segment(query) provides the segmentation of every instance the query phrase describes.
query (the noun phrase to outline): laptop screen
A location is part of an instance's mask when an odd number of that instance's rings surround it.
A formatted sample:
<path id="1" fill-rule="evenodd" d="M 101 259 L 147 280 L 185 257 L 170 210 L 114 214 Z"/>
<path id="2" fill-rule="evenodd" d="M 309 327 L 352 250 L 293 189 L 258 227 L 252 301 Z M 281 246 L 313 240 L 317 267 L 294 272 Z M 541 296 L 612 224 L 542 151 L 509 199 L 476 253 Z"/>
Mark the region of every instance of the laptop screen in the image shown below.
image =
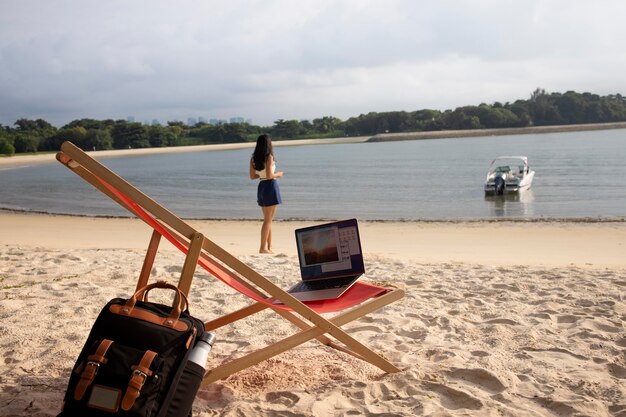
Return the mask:
<path id="1" fill-rule="evenodd" d="M 335 278 L 360 275 L 364 273 L 364 266 L 358 229 L 357 220 L 351 219 L 299 229 L 295 233 L 302 279 L 306 280 L 326 278 Z"/>

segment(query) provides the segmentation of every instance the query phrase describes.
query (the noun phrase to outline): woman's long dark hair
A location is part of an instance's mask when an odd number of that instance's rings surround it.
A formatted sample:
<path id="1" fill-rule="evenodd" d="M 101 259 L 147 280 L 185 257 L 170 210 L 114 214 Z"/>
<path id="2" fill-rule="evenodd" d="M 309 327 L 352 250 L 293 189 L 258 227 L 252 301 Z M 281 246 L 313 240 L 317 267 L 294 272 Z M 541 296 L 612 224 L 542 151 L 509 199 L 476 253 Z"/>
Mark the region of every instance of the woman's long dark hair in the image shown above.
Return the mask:
<path id="1" fill-rule="evenodd" d="M 273 151 L 272 142 L 269 134 L 261 134 L 257 139 L 256 145 L 253 153 L 252 160 L 254 169 L 258 171 L 265 169 L 265 163 L 269 155 L 273 155 Z"/>

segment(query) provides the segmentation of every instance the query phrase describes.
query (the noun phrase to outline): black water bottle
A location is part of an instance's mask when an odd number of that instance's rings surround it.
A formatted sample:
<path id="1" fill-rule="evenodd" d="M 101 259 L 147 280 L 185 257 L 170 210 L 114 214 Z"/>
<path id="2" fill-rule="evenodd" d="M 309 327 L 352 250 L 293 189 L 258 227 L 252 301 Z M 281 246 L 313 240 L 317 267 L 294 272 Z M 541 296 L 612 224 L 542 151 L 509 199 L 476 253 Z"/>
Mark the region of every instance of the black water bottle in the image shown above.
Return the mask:
<path id="1" fill-rule="evenodd" d="M 205 373 L 207 359 L 216 337 L 214 333 L 210 332 L 203 332 L 197 339 L 193 348 L 189 355 L 188 360 L 182 373 L 175 393 L 165 417 L 186 417 L 191 416 L 192 405 Z"/>

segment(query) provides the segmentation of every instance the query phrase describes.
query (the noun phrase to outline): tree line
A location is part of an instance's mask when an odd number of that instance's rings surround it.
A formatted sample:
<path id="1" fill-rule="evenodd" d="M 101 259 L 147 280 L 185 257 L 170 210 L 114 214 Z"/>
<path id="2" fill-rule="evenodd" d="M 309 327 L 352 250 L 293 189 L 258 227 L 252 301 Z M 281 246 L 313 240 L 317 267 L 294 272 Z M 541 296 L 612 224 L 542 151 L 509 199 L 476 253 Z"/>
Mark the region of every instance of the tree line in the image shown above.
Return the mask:
<path id="1" fill-rule="evenodd" d="M 276 120 L 272 126 L 261 127 L 247 123 L 225 123 L 214 125 L 201 122 L 191 126 L 178 121 L 168 122 L 166 126 L 150 125 L 122 120 L 103 120 L 85 119 L 75 120 L 58 129 L 44 120 L 18 119 L 12 127 L 0 125 L 0 154 L 10 155 L 18 153 L 57 151 L 66 139 L 87 150 L 120 149 L 242 142 L 254 141 L 260 133 L 270 133 L 274 140 L 373 135 L 381 133 L 395 133 L 429 131 L 502 128 L 557 125 L 619 122 L 626 121 L 626 98 L 619 94 L 605 96 L 571 91 L 564 93 L 547 93 L 542 89 L 536 89 L 528 99 L 512 102 L 474 105 L 443 111 L 426 109 L 413 111 L 370 112 L 343 121 L 333 116 L 327 116 L 311 120 Z"/>

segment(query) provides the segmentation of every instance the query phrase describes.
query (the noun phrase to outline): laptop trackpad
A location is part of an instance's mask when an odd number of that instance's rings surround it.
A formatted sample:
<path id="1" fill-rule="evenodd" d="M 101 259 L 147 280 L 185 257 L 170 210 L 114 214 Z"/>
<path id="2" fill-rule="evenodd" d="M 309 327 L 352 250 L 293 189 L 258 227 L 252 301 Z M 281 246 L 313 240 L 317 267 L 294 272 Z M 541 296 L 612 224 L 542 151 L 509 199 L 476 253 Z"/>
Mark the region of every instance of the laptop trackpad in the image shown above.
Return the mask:
<path id="1" fill-rule="evenodd" d="M 338 298 L 341 294 L 347 290 L 347 286 L 342 288 L 336 288 L 332 289 L 311 291 L 291 293 L 289 294 L 301 301 L 312 301 L 328 299 L 333 299 Z"/>

